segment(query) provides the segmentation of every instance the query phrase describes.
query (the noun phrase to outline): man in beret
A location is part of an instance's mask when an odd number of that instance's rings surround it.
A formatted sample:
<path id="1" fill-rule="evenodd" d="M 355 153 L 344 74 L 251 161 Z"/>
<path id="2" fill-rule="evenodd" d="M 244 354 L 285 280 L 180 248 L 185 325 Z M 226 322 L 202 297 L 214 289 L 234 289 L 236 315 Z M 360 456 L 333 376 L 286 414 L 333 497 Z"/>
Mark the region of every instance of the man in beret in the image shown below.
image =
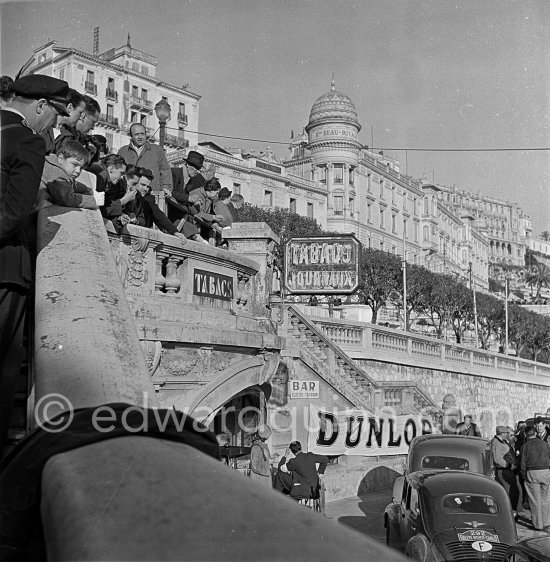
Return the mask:
<path id="1" fill-rule="evenodd" d="M 44 75 L 29 75 L 15 81 L 9 86 L 14 95 L 12 103 L 0 111 L 1 150 L 0 215 L 0 442 L 0 453 L 6 444 L 11 409 L 16 391 L 20 366 L 24 353 L 22 342 L 24 321 L 28 295 L 31 287 L 32 271 L 29 246 L 25 231 L 38 191 L 46 154 L 46 143 L 40 133 L 49 127 L 55 126 L 58 115 L 70 115 L 65 104 L 69 88 L 67 82 Z"/>

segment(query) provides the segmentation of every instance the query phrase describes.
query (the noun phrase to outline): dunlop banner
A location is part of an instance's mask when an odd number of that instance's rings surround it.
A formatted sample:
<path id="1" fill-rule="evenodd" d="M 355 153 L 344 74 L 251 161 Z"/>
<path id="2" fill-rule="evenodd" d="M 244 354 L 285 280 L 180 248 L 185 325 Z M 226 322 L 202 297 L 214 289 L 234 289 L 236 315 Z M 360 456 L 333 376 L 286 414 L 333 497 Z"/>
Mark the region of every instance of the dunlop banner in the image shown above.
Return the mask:
<path id="1" fill-rule="evenodd" d="M 389 413 L 376 416 L 364 410 L 351 410 L 335 411 L 325 410 L 314 405 L 309 405 L 309 416 L 308 451 L 319 454 L 328 455 L 351 455 L 370 456 L 406 454 L 413 438 L 418 435 L 429 434 L 433 432 L 433 425 L 430 419 L 412 415 L 393 416 Z"/>

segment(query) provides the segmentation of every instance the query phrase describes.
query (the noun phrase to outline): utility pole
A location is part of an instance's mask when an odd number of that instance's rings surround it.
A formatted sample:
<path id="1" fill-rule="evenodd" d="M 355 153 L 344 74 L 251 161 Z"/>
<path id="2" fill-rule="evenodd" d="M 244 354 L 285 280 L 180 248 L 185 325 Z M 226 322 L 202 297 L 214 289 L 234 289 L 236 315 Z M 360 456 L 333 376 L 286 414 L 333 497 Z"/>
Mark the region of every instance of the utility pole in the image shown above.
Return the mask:
<path id="1" fill-rule="evenodd" d="M 509 324 L 508 309 L 508 303 L 509 283 L 509 279 L 506 274 L 505 281 L 505 335 L 504 354 L 507 355 L 508 345 Z"/>
<path id="2" fill-rule="evenodd" d="M 402 270 L 403 294 L 403 304 L 404 326 L 404 331 L 407 331 L 407 289 L 406 266 L 406 239 L 405 222 L 403 222 L 403 253 Z"/>
<path id="3" fill-rule="evenodd" d="M 477 309 L 476 298 L 475 285 L 473 280 L 472 263 L 473 262 L 469 262 L 469 270 L 470 288 L 472 292 L 473 298 L 474 317 L 475 337 L 475 343 L 476 349 L 478 346 L 478 340 L 479 342 L 478 330 Z"/>

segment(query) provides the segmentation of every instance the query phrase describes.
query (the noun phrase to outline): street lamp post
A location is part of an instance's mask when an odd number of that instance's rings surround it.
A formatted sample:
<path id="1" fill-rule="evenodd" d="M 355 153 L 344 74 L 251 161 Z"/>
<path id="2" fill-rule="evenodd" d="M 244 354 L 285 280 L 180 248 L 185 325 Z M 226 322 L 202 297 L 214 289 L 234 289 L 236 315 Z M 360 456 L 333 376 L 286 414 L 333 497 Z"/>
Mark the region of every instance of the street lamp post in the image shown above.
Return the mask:
<path id="1" fill-rule="evenodd" d="M 505 335 L 504 354 L 507 355 L 508 347 L 509 324 L 508 309 L 508 303 L 509 283 L 509 279 L 506 274 L 505 281 Z"/>
<path id="2" fill-rule="evenodd" d="M 403 279 L 402 277 L 403 287 L 403 305 L 404 325 L 403 330 L 407 332 L 407 290 L 406 257 L 406 232 L 404 226 L 403 233 L 403 254 L 402 271 Z"/>
<path id="3" fill-rule="evenodd" d="M 170 119 L 171 113 L 171 108 L 169 104 L 165 99 L 161 99 L 154 107 L 155 113 L 159 122 L 159 140 L 160 148 L 164 149 L 165 138 L 166 132 L 166 122 Z"/>
<path id="4" fill-rule="evenodd" d="M 475 334 L 476 342 L 475 341 L 476 349 L 478 346 L 479 339 L 478 332 L 477 306 L 476 300 L 476 296 L 475 287 L 473 279 L 472 266 L 472 262 L 469 262 L 469 271 L 470 289 L 472 292 L 473 297 L 474 319 Z"/>

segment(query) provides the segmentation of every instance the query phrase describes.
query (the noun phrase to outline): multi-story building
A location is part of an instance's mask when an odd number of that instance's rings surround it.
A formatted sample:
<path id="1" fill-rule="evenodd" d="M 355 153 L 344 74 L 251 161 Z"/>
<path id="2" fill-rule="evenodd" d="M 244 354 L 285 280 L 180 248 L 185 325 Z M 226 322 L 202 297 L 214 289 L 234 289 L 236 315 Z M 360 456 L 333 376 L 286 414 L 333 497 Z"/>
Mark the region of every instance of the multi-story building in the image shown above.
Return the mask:
<path id="1" fill-rule="evenodd" d="M 66 80 L 72 88 L 97 100 L 101 108 L 101 116 L 93 132 L 105 135 L 110 147 L 115 151 L 129 142 L 128 132 L 131 124 L 138 122 L 143 124 L 152 140 L 158 139 L 159 124 L 154 111 L 155 104 L 163 98 L 171 105 L 171 116 L 167 123 L 166 147 L 168 151 L 198 144 L 199 101 L 201 96 L 189 91 L 185 86 L 179 87 L 161 81 L 156 76 L 157 58 L 132 47 L 129 36 L 126 44 L 99 54 L 98 41 L 92 54 L 70 47 L 61 47 L 53 40 L 36 49 L 28 63 L 27 73 L 40 73 Z"/>
<path id="2" fill-rule="evenodd" d="M 458 275 L 466 275 L 470 266 L 477 286 L 486 289 L 488 285 L 488 241 L 478 230 L 471 216 L 456 213 L 439 199 L 440 186 L 428 185 L 400 173 L 399 162 L 380 153 L 373 152 L 359 143 L 358 134 L 361 128 L 355 107 L 348 96 L 336 90 L 333 83 L 330 91 L 317 99 L 312 107 L 308 123 L 301 134 L 291 136 L 289 157 L 282 162 L 269 149 L 259 153 L 224 149 L 211 142 L 205 142 L 193 147 L 204 154 L 207 162 L 217 164 L 217 178 L 233 192 L 242 194 L 249 203 L 260 206 L 285 208 L 316 220 L 327 231 L 354 233 L 364 245 L 404 256 L 408 262 L 423 265 L 437 272 L 454 272 Z M 170 155 L 171 165 L 180 165 L 185 155 L 184 150 Z"/>
<path id="3" fill-rule="evenodd" d="M 489 243 L 489 260 L 491 264 L 523 267 L 525 263 L 525 254 L 528 247 L 532 229 L 530 218 L 523 211 L 518 204 L 474 193 L 468 190 L 459 190 L 440 185 L 440 199 L 450 208 L 459 214 L 466 212 L 473 216 L 479 228 L 484 231 Z"/>

